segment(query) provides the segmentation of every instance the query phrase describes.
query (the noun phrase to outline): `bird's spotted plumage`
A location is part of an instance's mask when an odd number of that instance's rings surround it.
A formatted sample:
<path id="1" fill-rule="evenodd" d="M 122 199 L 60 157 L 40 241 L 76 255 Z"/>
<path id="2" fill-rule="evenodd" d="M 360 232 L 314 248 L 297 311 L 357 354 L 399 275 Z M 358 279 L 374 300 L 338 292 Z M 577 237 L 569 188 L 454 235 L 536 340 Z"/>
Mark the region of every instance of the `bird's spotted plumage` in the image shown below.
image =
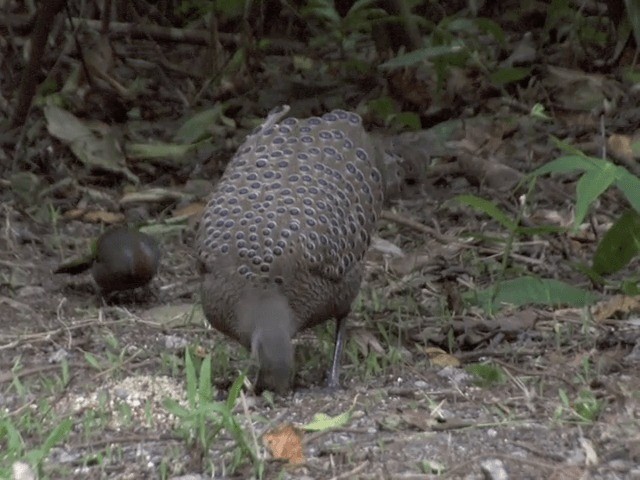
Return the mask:
<path id="1" fill-rule="evenodd" d="M 199 261 L 205 273 L 202 295 L 205 312 L 213 326 L 236 339 L 253 351 L 260 363 L 259 379 L 268 388 L 286 390 L 291 374 L 290 338 L 298 331 L 333 317 L 340 320 L 346 316 L 358 291 L 362 275 L 362 261 L 384 199 L 385 184 L 383 175 L 393 163 L 377 141 L 367 134 L 357 113 L 335 110 L 320 117 L 282 119 L 289 107 L 282 107 L 271 112 L 265 122 L 248 136 L 230 162 L 209 200 L 200 223 L 197 244 Z M 284 358 L 273 358 L 272 349 L 287 350 Z"/>

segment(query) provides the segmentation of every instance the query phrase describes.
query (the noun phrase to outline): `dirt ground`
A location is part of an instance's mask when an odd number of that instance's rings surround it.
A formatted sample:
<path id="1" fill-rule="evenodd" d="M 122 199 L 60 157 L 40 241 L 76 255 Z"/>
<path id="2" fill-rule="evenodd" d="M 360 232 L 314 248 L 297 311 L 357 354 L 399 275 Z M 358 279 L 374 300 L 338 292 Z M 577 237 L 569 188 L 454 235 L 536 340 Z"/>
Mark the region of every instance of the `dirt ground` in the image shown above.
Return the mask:
<path id="1" fill-rule="evenodd" d="M 508 48 L 495 55 L 493 42 L 479 45 L 498 69 L 497 59 L 533 67 L 523 80 L 495 87 L 478 65 L 452 66 L 445 86 L 436 81 L 433 69 L 363 74 L 349 63 L 321 64 L 341 57 L 294 54 L 297 43 L 264 51 L 216 85 L 193 73 L 212 59 L 201 45 L 133 37 L 114 41 L 121 60 L 110 74 L 127 84 L 144 83 L 134 105 L 110 105 L 128 121 L 115 125 L 105 105 L 90 103 L 90 94 L 73 104 L 78 123 L 115 142 L 127 167 L 96 169 L 78 160 L 56 130 L 52 111 L 35 106 L 24 129 L 0 137 L 1 164 L 10 164 L 17 138 L 26 139 L 22 177 L 0 178 L 0 446 L 34 463 L 45 447 L 48 434 L 69 418 L 72 430 L 45 452 L 39 479 L 186 479 L 225 478 L 306 479 L 640 479 L 640 307 L 637 297 L 622 295 L 621 281 L 638 282 L 638 258 L 604 284 L 593 283 L 584 272 L 602 236 L 629 204 L 616 187 L 599 195 L 582 224 L 572 231 L 579 173 L 541 177 L 533 184 L 524 175 L 563 154 L 561 142 L 598 159 L 606 153 L 638 174 L 636 153 L 630 151 L 631 138 L 640 122 L 640 95 L 616 74 L 589 73 L 575 65 L 571 42 L 548 41 L 544 48 L 520 44 L 522 31 L 506 22 Z M 320 114 L 334 108 L 357 109 L 370 129 L 382 130 L 367 101 L 393 98 L 394 105 L 420 113 L 424 130 L 399 136 L 404 154 L 416 168 L 401 196 L 388 204 L 368 256 L 365 279 L 349 320 L 349 334 L 341 374 L 342 388 L 333 392 L 323 387 L 332 352 L 333 322 L 297 336 L 295 389 L 288 397 L 255 396 L 249 388 L 254 366 L 243 349 L 208 327 L 198 307 L 199 283 L 193 248 L 197 212 L 233 151 L 270 108 L 288 102 L 297 116 Z M 159 273 L 148 288 L 101 299 L 89 274 L 53 275 L 60 262 L 80 254 L 105 225 L 126 220 L 144 223 L 161 244 L 163 254 Z M 223 402 L 240 372 L 247 372 L 247 387 L 232 411 L 256 459 L 238 447 L 229 427 L 216 432 L 213 421 L 201 432 L 167 410 L 167 398 L 187 406 L 188 391 L 185 356 L 187 348 L 198 361 L 211 355 L 215 401 Z M 589 308 L 541 302 L 483 308 L 482 293 L 497 281 L 526 276 L 564 281 L 596 296 Z M 225 104 L 205 129 L 212 139 L 179 158 L 141 159 L 125 148 L 134 144 L 176 141 L 174 135 L 198 109 Z M 506 226 L 457 198 L 469 194 L 484 198 L 520 226 L 559 228 L 510 234 Z M 268 435 L 290 425 L 296 428 L 283 447 L 289 453 L 301 442 L 295 465 L 277 457 Z M 18 47 L 0 72 L 3 95 L 20 83 L 7 73 L 24 67 Z M 334 428 L 306 429 L 318 413 L 342 420 Z M 531 47 L 536 55 L 512 58 L 517 46 Z M 535 12 L 533 29 L 546 28 L 544 12 Z M 358 65 L 369 65 L 373 48 L 368 45 Z M 212 439 L 208 449 L 198 448 L 198 433 Z M 545 115 L 534 115 L 534 106 L 543 105 Z M 224 44 L 229 56 L 240 46 Z M 11 471 L 11 464 L 3 464 L 0 475 Z M 199 136 L 183 142 L 197 144 Z"/>
<path id="2" fill-rule="evenodd" d="M 431 174 L 426 182 L 409 186 L 401 199 L 390 205 L 368 258 L 366 279 L 350 320 L 350 340 L 342 371 L 343 389 L 329 392 L 322 386 L 331 351 L 331 324 L 297 338 L 298 371 L 295 393 L 285 398 L 264 399 L 248 393 L 236 411 L 245 429 L 255 435 L 258 454 L 266 460 L 264 478 L 416 478 L 621 479 L 640 478 L 640 386 L 637 325 L 621 306 L 599 321 L 588 309 L 522 307 L 503 310 L 491 316 L 463 301 L 461 294 L 487 286 L 500 267 L 504 242 L 499 227 L 479 213 L 450 200 L 460 193 L 477 193 L 506 206 L 515 204 L 510 192 L 471 185 L 463 176 Z M 193 227 L 158 235 L 163 251 L 162 266 L 150 289 L 118 296 L 108 304 L 97 296 L 89 275 L 51 275 L 57 263 L 83 249 L 99 227 L 78 221 L 62 221 L 50 227 L 32 221 L 10 203 L 3 203 L 0 264 L 3 279 L 0 363 L 2 367 L 0 403 L 13 419 L 27 414 L 53 425 L 66 416 L 75 420 L 70 437 L 51 451 L 44 468 L 48 478 L 211 478 L 199 470 L 204 464 L 218 478 L 248 478 L 253 474 L 250 463 L 232 458 L 237 453 L 227 432 L 221 432 L 200 464 L 178 430 L 178 421 L 162 406 L 165 397 L 185 400 L 184 348 L 191 345 L 214 355 L 213 381 L 222 399 L 239 371 L 250 364 L 243 350 L 208 328 L 194 307 L 199 293 L 192 251 Z M 564 280 L 588 288 L 590 284 L 572 269 L 565 256 L 587 259 L 595 244 L 595 232 L 589 226 L 576 233 L 517 240 L 509 258 L 509 268 Z M 294 467 L 269 458 L 260 436 L 283 424 L 305 425 L 319 412 L 333 416 L 351 411 L 351 419 L 339 428 L 302 435 L 304 462 Z M 531 195 L 539 213 L 554 211 L 561 217 L 572 207 L 569 200 L 559 204 L 557 198 L 576 187 L 572 181 L 550 179 Z M 594 213 L 603 229 L 610 211 L 619 211 L 620 197 L 608 192 Z M 502 375 L 483 384 L 464 367 L 482 362 L 494 366 Z M 515 152 L 527 134 L 518 130 L 501 148 Z M 588 420 L 580 416 L 585 397 L 600 406 Z M 525 150 L 504 165 L 521 171 Z M 35 449 L 43 439 L 35 435 L 24 440 Z M 617 298 L 601 292 L 602 303 L 609 306 Z"/>

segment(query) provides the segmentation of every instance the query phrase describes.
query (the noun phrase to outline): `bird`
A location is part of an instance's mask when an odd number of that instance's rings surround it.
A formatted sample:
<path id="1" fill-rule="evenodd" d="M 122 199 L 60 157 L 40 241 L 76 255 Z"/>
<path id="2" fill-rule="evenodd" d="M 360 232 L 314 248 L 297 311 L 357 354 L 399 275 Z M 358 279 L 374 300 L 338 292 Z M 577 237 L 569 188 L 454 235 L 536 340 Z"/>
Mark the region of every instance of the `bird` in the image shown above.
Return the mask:
<path id="1" fill-rule="evenodd" d="M 95 257 L 91 271 L 93 278 L 103 294 L 108 294 L 112 292 L 133 289 L 147 285 L 157 273 L 161 256 L 161 252 L 155 239 L 147 234 L 125 227 L 121 226 L 106 231 L 99 237 L 96 244 Z"/>
<path id="2" fill-rule="evenodd" d="M 300 331 L 331 319 L 336 319 L 336 335 L 332 366 L 328 378 L 328 387 L 339 387 L 339 365 L 344 340 L 345 320 L 359 291 L 364 269 L 364 258 L 386 195 L 399 191 L 402 183 L 402 159 L 393 152 L 393 140 L 375 137 L 365 131 L 361 117 L 353 112 L 338 110 L 307 118 L 285 117 L 291 107 L 284 105 L 271 110 L 263 123 L 248 135 L 229 162 L 211 194 L 201 216 L 196 237 L 196 253 L 199 270 L 202 274 L 201 299 L 205 316 L 213 327 L 246 347 L 258 364 L 256 391 L 270 390 L 282 395 L 290 391 L 294 372 L 294 353 L 292 338 Z"/>
<path id="3" fill-rule="evenodd" d="M 153 237 L 126 226 L 119 226 L 108 229 L 100 235 L 93 245 L 91 253 L 87 256 L 62 265 L 53 272 L 77 274 L 90 269 L 93 278 L 103 296 L 107 296 L 113 292 L 133 289 L 147 285 L 157 273 L 161 256 L 161 252 L 157 242 Z"/>

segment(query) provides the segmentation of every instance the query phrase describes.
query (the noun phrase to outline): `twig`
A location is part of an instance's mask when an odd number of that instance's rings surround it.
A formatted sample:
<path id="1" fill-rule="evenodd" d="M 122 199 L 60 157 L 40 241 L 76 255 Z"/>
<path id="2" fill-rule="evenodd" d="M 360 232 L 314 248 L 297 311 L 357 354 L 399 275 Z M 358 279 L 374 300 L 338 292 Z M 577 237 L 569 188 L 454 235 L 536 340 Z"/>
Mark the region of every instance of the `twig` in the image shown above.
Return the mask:
<path id="1" fill-rule="evenodd" d="M 450 478 L 455 474 L 462 472 L 469 473 L 472 465 L 477 465 L 483 459 L 494 458 L 501 459 L 505 461 L 512 461 L 548 470 L 554 470 L 558 465 L 533 460 L 529 460 L 521 457 L 518 457 L 497 453 L 490 454 L 478 455 L 448 471 L 444 474 L 443 478 Z"/>
<path id="2" fill-rule="evenodd" d="M 122 37 L 148 39 L 177 42 L 208 46 L 211 40 L 211 33 L 207 30 L 195 30 L 172 28 L 157 26 L 118 22 L 109 22 L 109 33 L 112 38 Z M 266 52 L 301 52 L 307 47 L 301 42 L 296 42 L 289 39 L 283 40 L 276 38 L 270 38 Z M 239 34 L 218 33 L 219 43 L 229 46 L 239 46 L 243 40 L 243 36 Z M 73 21 L 81 23 L 94 30 L 100 31 L 102 21 L 73 17 Z"/>
<path id="3" fill-rule="evenodd" d="M 37 85 L 38 74 L 41 64 L 41 60 L 45 50 L 47 40 L 53 24 L 53 19 L 65 4 L 64 0 L 53 0 L 45 2 L 40 2 L 34 28 L 31 38 L 31 45 L 30 58 L 28 64 L 23 73 L 20 90 L 17 103 L 11 123 L 11 127 L 17 127 L 23 125 L 27 117 Z"/>
<path id="4" fill-rule="evenodd" d="M 260 446 L 259 448 L 258 438 L 255 430 L 254 423 L 251 419 L 251 415 L 250 415 L 245 394 L 241 390 L 240 395 L 241 403 L 244 415 L 248 422 L 253 444 L 255 454 L 255 458 L 254 460 L 259 458 Z"/>
<path id="5" fill-rule="evenodd" d="M 73 449 L 89 449 L 114 444 L 132 443 L 139 442 L 158 441 L 156 442 L 165 441 L 182 441 L 183 438 L 176 435 L 164 434 L 162 435 L 134 435 L 117 438 L 107 438 L 75 445 L 71 445 Z"/>
<path id="6" fill-rule="evenodd" d="M 54 370 L 58 370 L 62 368 L 62 364 L 53 364 L 49 365 L 40 365 L 35 367 L 27 368 L 21 370 L 16 372 L 12 372 L 0 373 L 0 384 L 6 382 L 11 381 L 15 378 L 19 378 L 49 371 Z M 78 368 L 89 368 L 89 365 L 85 364 L 77 363 L 70 364 L 68 365 Z"/>
<path id="7" fill-rule="evenodd" d="M 576 387 L 569 381 L 557 375 L 549 373 L 545 371 L 541 372 L 523 369 L 519 368 L 501 360 L 494 357 L 493 361 L 507 369 L 511 370 L 518 374 L 522 375 L 540 377 L 547 377 L 555 379 L 560 381 L 566 384 L 572 391 L 576 391 Z"/>
<path id="8" fill-rule="evenodd" d="M 199 30 L 172 28 L 152 25 L 147 25 L 119 22 L 110 22 L 109 27 L 109 31 L 111 35 L 118 37 L 130 36 L 132 38 L 136 38 L 160 40 L 189 43 L 200 45 L 208 45 L 210 40 L 210 32 L 207 30 Z M 93 20 L 84 18 L 73 17 L 72 22 L 82 24 L 93 30 L 100 31 L 102 27 L 100 20 Z M 239 35 L 227 34 L 220 33 L 219 36 L 221 42 L 229 44 L 237 44 L 239 41 Z"/>
<path id="9" fill-rule="evenodd" d="M 428 234 L 443 244 L 449 244 L 457 240 L 456 239 L 447 235 L 443 235 L 435 229 L 427 226 L 410 218 L 397 213 L 385 210 L 381 214 L 381 218 L 413 229 L 422 233 Z"/>
<path id="10" fill-rule="evenodd" d="M 538 266 L 539 265 L 547 264 L 547 261 L 541 259 L 533 258 L 523 255 L 512 252 L 509 252 L 509 257 L 520 262 Z M 488 253 L 497 256 L 501 254 L 501 250 L 493 248 L 480 246 L 477 250 L 482 253 Z"/>
<path id="11" fill-rule="evenodd" d="M 562 462 L 566 459 L 563 455 L 545 451 L 535 448 L 531 445 L 523 442 L 513 441 L 512 445 L 523 449 L 538 456 L 538 457 L 547 458 L 557 462 Z"/>
<path id="12" fill-rule="evenodd" d="M 364 462 L 351 470 L 347 472 L 345 472 L 337 476 L 333 476 L 331 480 L 339 480 L 349 478 L 353 478 L 353 476 L 365 469 L 367 465 L 368 467 L 369 462 L 370 461 L 366 460 Z"/>

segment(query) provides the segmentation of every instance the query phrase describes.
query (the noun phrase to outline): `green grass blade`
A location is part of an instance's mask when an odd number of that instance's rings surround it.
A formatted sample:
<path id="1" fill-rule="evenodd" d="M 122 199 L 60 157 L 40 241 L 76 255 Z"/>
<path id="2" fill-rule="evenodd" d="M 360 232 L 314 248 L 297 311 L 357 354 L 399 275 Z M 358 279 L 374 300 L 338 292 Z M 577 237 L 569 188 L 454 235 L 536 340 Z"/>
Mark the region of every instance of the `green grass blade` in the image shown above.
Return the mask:
<path id="1" fill-rule="evenodd" d="M 592 158 L 581 155 L 567 155 L 556 159 L 543 165 L 532 172 L 528 175 L 535 177 L 553 173 L 559 174 L 568 173 L 576 171 L 590 171 L 598 167 L 597 163 L 594 162 Z"/>
<path id="2" fill-rule="evenodd" d="M 605 191 L 611 186 L 616 179 L 616 166 L 608 162 L 604 162 L 599 169 L 595 169 L 587 172 L 581 177 L 577 184 L 576 193 L 576 199 L 575 228 L 579 227 L 583 221 L 587 213 L 589 206 Z"/>
<path id="3" fill-rule="evenodd" d="M 193 409 L 197 404 L 197 384 L 196 371 L 191 354 L 188 347 L 185 350 L 185 369 L 186 377 L 187 397 L 189 404 Z"/>
<path id="4" fill-rule="evenodd" d="M 211 356 L 207 355 L 203 360 L 201 364 L 199 380 L 199 395 L 201 403 L 209 402 L 213 400 L 212 392 L 211 373 Z"/>
<path id="5" fill-rule="evenodd" d="M 517 226 L 512 220 L 499 209 L 495 203 L 473 195 L 460 195 L 454 198 L 460 202 L 468 205 L 488 215 L 501 224 L 510 231 L 516 230 Z"/>
<path id="6" fill-rule="evenodd" d="M 640 212 L 640 179 L 630 173 L 622 167 L 618 167 L 618 172 L 616 185 L 623 193 L 631 205 L 636 211 Z"/>
<path id="7" fill-rule="evenodd" d="M 627 210 L 621 216 L 604 235 L 597 248 L 593 258 L 593 270 L 600 275 L 610 274 L 618 271 L 625 267 L 640 251 L 640 214 L 633 210 Z"/>

